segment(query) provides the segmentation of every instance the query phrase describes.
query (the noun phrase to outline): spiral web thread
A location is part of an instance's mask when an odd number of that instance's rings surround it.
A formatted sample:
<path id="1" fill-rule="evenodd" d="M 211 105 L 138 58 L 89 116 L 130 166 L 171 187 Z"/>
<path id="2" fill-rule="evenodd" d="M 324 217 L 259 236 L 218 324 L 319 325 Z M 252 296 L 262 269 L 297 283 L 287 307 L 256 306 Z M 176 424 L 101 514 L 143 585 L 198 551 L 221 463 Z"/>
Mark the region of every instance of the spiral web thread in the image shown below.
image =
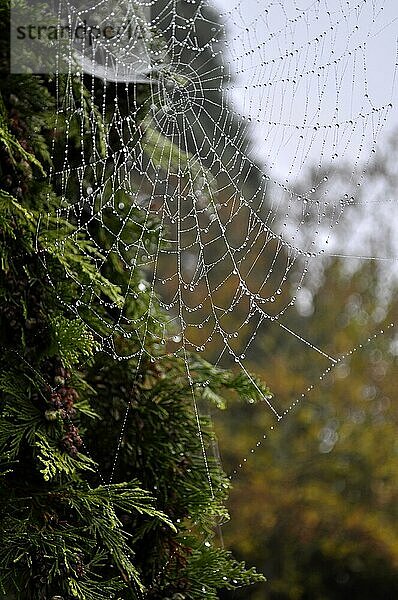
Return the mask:
<path id="1" fill-rule="evenodd" d="M 190 351 L 205 353 L 214 363 L 242 369 L 257 387 L 244 362 L 264 327 L 270 336 L 276 326 L 323 362 L 321 379 L 344 358 L 330 353 L 284 323 L 306 278 L 324 257 L 339 253 L 333 241 L 346 210 L 358 200 L 351 190 L 362 186 L 367 166 L 386 123 L 393 115 L 396 53 L 397 9 L 391 3 L 365 0 L 355 2 L 317 1 L 305 6 L 293 0 L 266 4 L 259 0 L 243 0 L 232 7 L 199 0 L 151 2 L 103 0 L 77 10 L 68 3 L 60 4 L 76 24 L 95 12 L 97 21 L 106 24 L 108 19 L 133 25 L 134 37 L 119 36 L 112 49 L 103 41 L 101 65 L 88 47 L 80 48 L 86 58 L 80 77 L 92 78 L 90 105 L 98 101 L 98 78 L 103 82 L 103 118 L 108 100 L 114 95 L 114 111 L 107 130 L 101 133 L 95 113 L 88 124 L 78 113 L 72 86 L 57 108 L 67 127 L 62 170 L 51 174 L 66 200 L 59 216 L 77 223 L 76 236 L 83 232 L 104 256 L 97 265 L 99 273 L 116 256 L 128 271 L 131 283 L 122 293 L 122 301 L 99 298 L 89 286 L 81 289 L 81 296 L 71 308 L 81 320 L 92 305 L 102 303 L 118 318 L 104 324 L 106 334 L 93 331 L 100 349 L 121 360 L 126 357 L 114 343 L 114 333 L 130 338 L 133 329 L 141 341 L 135 354 L 138 371 L 144 357 L 156 361 L 175 353 L 185 361 L 206 466 L 207 462 L 200 426 L 195 383 L 187 361 Z M 386 43 L 391 42 L 383 65 L 384 85 L 379 87 L 373 53 L 381 39 Z M 73 143 L 67 135 L 80 118 L 81 161 L 70 160 Z M 145 310 L 131 319 L 123 309 L 130 296 L 138 302 L 141 295 L 147 299 Z M 263 401 L 277 423 L 299 400 L 286 409 L 263 394 Z M 345 187 L 332 176 L 341 164 L 349 164 L 350 174 Z M 90 138 L 103 141 L 104 154 L 84 152 Z M 160 324 L 152 314 L 152 305 L 158 297 L 167 318 Z M 115 453 L 112 480 L 127 419 L 127 408 Z M 309 186 L 298 185 L 313 164 L 312 178 Z M 108 243 L 101 248 L 97 232 L 105 231 Z M 145 281 L 136 280 L 139 272 L 145 273 Z M 71 82 L 74 66 L 71 59 Z"/>

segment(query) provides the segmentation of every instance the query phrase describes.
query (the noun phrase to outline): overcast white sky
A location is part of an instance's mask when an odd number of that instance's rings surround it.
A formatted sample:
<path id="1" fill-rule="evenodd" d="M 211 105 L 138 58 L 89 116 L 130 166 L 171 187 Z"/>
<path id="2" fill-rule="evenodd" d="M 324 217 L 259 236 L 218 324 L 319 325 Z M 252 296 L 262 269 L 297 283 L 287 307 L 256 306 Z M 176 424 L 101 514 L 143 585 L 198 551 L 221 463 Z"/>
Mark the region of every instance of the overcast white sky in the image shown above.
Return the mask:
<path id="1" fill-rule="evenodd" d="M 347 3 L 339 0 L 285 0 L 278 2 L 259 0 L 241 0 L 237 3 L 230 0 L 214 0 L 223 15 L 231 41 L 228 61 L 232 72 L 237 73 L 235 90 L 231 94 L 237 111 L 252 117 L 257 156 L 266 163 L 276 177 L 291 178 L 301 173 L 305 165 L 320 160 L 325 164 L 347 160 L 355 162 L 359 147 L 363 145 L 359 162 L 367 160 L 374 137 L 379 143 L 386 133 L 398 124 L 398 79 L 392 95 L 395 65 L 397 60 L 398 20 L 398 0 L 353 0 Z M 387 111 L 372 111 L 395 101 L 397 105 Z M 297 49 L 292 59 L 278 57 Z M 316 132 L 313 128 L 318 122 L 321 126 Z M 333 131 L 324 127 L 333 123 Z M 306 125 L 305 131 L 294 128 Z M 268 121 L 279 123 L 272 127 Z"/>

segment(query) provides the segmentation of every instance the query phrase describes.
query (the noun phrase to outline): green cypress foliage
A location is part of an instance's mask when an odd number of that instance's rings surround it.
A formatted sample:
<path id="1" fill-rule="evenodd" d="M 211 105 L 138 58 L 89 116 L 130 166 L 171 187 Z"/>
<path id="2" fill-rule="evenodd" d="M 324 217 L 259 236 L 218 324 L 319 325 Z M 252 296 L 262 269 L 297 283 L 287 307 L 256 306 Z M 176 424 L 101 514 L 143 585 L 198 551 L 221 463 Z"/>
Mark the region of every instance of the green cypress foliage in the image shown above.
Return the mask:
<path id="1" fill-rule="evenodd" d="M 235 560 L 218 542 L 217 526 L 227 518 L 225 506 L 229 483 L 216 458 L 214 433 L 209 418 L 195 414 L 184 361 L 174 356 L 166 361 L 117 360 L 99 350 L 97 334 L 104 335 L 115 329 L 111 314 L 94 298 L 108 298 L 120 304 L 129 275 L 115 255 L 107 272 L 98 272 L 99 244 L 106 245 L 106 233 L 97 228 L 90 239 L 77 232 L 75 222 L 54 217 L 61 206 L 56 183 L 49 183 L 48 172 L 58 152 L 50 152 L 55 118 L 55 82 L 49 77 L 5 75 L 2 79 L 0 109 L 0 469 L 0 596 L 10 600 L 133 599 L 192 600 L 217 597 L 217 589 L 246 585 L 263 578 Z M 225 397 L 257 398 L 259 391 L 246 377 L 223 371 L 193 355 L 188 357 L 196 398 L 202 406 L 225 407 Z M 102 132 L 107 126 L 79 78 L 72 84 L 84 118 L 93 113 L 98 125 L 97 153 L 105 152 Z M 123 308 L 131 319 L 146 309 L 151 300 L 154 320 L 164 320 L 160 306 L 144 293 Z M 84 311 L 85 296 L 80 319 L 69 309 L 85 287 L 92 289 L 92 310 Z M 113 335 L 113 344 L 126 355 L 136 352 L 139 342 L 133 331 L 129 340 Z M 72 129 L 69 135 L 78 161 L 80 138 Z M 144 356 L 156 355 L 156 348 L 149 343 Z M 1 15 L 6 16 L 7 4 L 1 1 Z M 146 274 L 134 273 L 137 285 Z"/>

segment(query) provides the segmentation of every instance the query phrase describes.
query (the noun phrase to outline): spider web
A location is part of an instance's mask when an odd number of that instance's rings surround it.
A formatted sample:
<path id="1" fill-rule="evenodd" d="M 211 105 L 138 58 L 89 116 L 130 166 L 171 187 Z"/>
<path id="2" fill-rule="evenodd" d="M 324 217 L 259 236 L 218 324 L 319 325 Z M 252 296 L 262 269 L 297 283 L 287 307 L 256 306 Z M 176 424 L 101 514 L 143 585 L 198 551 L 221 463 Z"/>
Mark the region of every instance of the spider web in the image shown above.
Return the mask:
<path id="1" fill-rule="evenodd" d="M 246 366 L 259 334 L 271 335 L 274 327 L 280 328 L 321 363 L 321 379 L 344 358 L 320 346 L 286 324 L 286 316 L 295 304 L 303 283 L 324 257 L 339 252 L 333 240 L 346 210 L 357 201 L 354 190 L 363 184 L 367 166 L 385 125 L 392 115 L 396 62 L 397 9 L 391 3 L 365 0 L 358 2 L 315 1 L 307 5 L 292 0 L 265 4 L 259 0 L 243 0 L 234 6 L 191 0 L 123 0 L 116 4 L 105 0 L 75 6 L 61 1 L 58 15 L 78 27 L 88 21 L 99 27 L 123 23 L 122 32 L 109 39 L 73 42 L 68 63 L 68 88 L 59 94 L 58 119 L 66 133 L 60 169 L 50 173 L 65 202 L 58 216 L 76 224 L 75 237 L 82 233 L 104 257 L 96 262 L 99 273 L 110 273 L 114 259 L 122 263 L 130 279 L 116 300 L 98 296 L 90 284 L 80 287 L 80 297 L 69 308 L 90 327 L 95 307 L 102 304 L 112 318 L 105 320 L 96 313 L 101 325 L 92 331 L 100 349 L 120 360 L 135 357 L 138 371 L 144 357 L 156 361 L 174 354 L 184 359 L 200 432 L 194 380 L 189 368 L 189 352 L 201 352 L 217 365 L 239 367 L 262 393 Z M 298 401 L 286 408 L 262 394 L 263 400 L 277 423 Z M 128 355 L 115 341 L 115 334 L 130 339 L 134 331 L 140 346 Z M 349 181 L 345 186 L 333 176 L 341 164 L 349 164 Z M 90 91 L 89 97 L 76 97 L 73 80 L 80 77 Z M 376 66 L 374 55 L 380 41 L 386 46 L 382 69 Z M 125 307 L 131 297 L 142 310 L 131 317 Z M 160 323 L 152 312 L 159 301 L 166 317 Z M 102 107 L 102 119 L 108 125 L 101 129 L 94 105 Z M 299 183 L 311 166 L 310 186 Z M 94 110 L 88 120 L 82 111 L 84 103 Z M 127 411 L 115 455 L 115 466 L 127 417 Z M 81 151 L 77 157 L 73 139 L 78 137 Z M 111 100 L 115 110 L 106 112 Z M 76 56 L 81 70 L 76 73 Z"/>

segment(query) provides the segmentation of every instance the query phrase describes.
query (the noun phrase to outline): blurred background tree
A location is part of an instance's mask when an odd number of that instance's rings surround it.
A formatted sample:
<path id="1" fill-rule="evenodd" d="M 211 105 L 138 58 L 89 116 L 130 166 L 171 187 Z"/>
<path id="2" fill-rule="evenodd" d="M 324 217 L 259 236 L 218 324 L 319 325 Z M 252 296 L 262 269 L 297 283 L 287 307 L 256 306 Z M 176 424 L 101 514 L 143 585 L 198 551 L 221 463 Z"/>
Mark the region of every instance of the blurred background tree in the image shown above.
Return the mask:
<path id="1" fill-rule="evenodd" d="M 287 407 L 312 383 L 315 389 L 271 433 L 269 417 L 261 406 L 233 407 L 216 422 L 224 465 L 230 472 L 249 454 L 247 462 L 238 472 L 231 499 L 231 522 L 223 528 L 225 543 L 239 554 L 248 558 L 266 574 L 268 581 L 252 589 L 223 594 L 222 598 L 253 600 L 360 600 L 395 598 L 398 594 L 398 537 L 397 516 L 398 484 L 397 470 L 398 448 L 396 433 L 398 424 L 396 382 L 398 373 L 396 336 L 393 329 L 383 335 L 373 336 L 396 321 L 398 311 L 395 261 L 330 258 L 304 282 L 295 307 L 286 316 L 287 325 L 329 352 L 342 353 L 354 348 L 323 380 L 318 379 L 325 365 L 315 357 L 309 358 L 307 349 L 275 327 L 257 341 L 259 351 L 251 353 L 251 368 L 271 383 L 277 401 Z M 341 232 L 341 238 L 332 252 L 385 257 L 397 255 L 389 202 L 394 200 L 398 183 L 396 135 L 392 135 L 370 166 L 361 196 L 357 196 L 357 205 L 349 208 Z M 346 233 L 352 229 L 355 222 L 356 240 L 347 243 Z M 250 449 L 261 439 L 262 445 L 250 456 Z M 343 169 L 334 175 L 345 180 L 347 172 Z M 357 347 L 369 338 L 365 348 Z M 300 184 L 308 188 L 308 179 Z"/>

